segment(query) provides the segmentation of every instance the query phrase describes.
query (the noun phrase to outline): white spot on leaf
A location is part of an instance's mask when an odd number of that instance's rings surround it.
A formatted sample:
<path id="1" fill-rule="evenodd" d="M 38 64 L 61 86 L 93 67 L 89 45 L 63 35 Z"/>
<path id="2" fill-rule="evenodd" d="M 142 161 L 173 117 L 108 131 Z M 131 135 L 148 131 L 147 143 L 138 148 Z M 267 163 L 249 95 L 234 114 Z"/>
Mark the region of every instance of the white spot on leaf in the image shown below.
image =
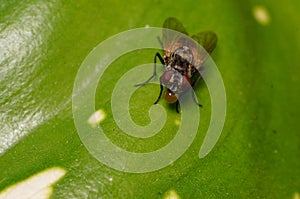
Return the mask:
<path id="1" fill-rule="evenodd" d="M 164 199 L 180 199 L 180 198 L 176 191 L 175 190 L 171 190 L 169 191 L 165 194 Z"/>
<path id="2" fill-rule="evenodd" d="M 177 119 L 174 121 L 175 125 L 180 126 L 181 122 L 181 121 Z"/>
<path id="3" fill-rule="evenodd" d="M 252 11 L 253 13 L 254 18 L 261 24 L 264 25 L 268 25 L 270 23 L 271 19 L 268 11 L 265 7 L 261 6 L 257 6 L 255 7 L 254 7 Z"/>
<path id="4" fill-rule="evenodd" d="M 55 167 L 53 168 L 47 169 L 32 176 L 7 188 L 0 193 L 0 199 L 45 199 L 50 198 L 51 195 L 53 191 L 52 185 L 61 178 L 65 175 L 66 171 L 61 168 Z"/>
<path id="5" fill-rule="evenodd" d="M 106 113 L 101 109 L 98 110 L 91 115 L 88 120 L 88 122 L 93 128 L 95 127 L 101 122 L 105 119 L 106 115 Z"/>

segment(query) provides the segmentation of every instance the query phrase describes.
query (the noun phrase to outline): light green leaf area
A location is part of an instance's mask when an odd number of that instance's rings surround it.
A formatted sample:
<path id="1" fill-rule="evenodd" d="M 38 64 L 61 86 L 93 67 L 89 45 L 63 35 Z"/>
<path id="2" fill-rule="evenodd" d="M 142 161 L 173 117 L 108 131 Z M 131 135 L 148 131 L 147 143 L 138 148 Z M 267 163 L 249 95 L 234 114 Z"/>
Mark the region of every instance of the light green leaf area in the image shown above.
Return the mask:
<path id="1" fill-rule="evenodd" d="M 289 0 L 284 2 L 270 1 L 181 1 L 75 1 L 47 0 L 8 1 L 2 0 L 0 8 L 0 184 L 0 190 L 4 190 L 13 185 L 49 168 L 56 167 L 63 168 L 67 172 L 53 187 L 51 198 L 162 198 L 171 196 L 183 198 L 294 198 L 299 197 L 300 187 L 300 143 L 299 132 L 300 94 L 299 90 L 300 80 L 299 58 L 300 42 L 299 1 Z M 146 26 L 161 27 L 165 19 L 171 16 L 176 17 L 183 23 L 190 34 L 212 29 L 218 36 L 218 44 L 212 56 L 222 76 L 226 90 L 227 100 L 227 112 L 225 125 L 218 143 L 205 158 L 199 159 L 198 154 L 210 121 L 211 106 L 209 93 L 203 80 L 195 88 L 199 102 L 203 105 L 197 136 L 187 151 L 176 161 L 169 166 L 154 172 L 139 174 L 124 173 L 110 168 L 97 161 L 86 149 L 79 138 L 74 124 L 72 112 L 72 96 L 73 86 L 78 69 L 90 51 L 107 38 L 125 30 Z M 101 123 L 106 135 L 115 144 L 128 151 L 147 152 L 159 149 L 171 141 L 179 128 L 175 121 L 180 121 L 180 114 L 176 113 L 175 106 L 167 104 L 163 99 L 158 103 L 167 111 L 167 121 L 161 132 L 149 139 L 138 139 L 125 135 L 115 122 L 111 110 L 111 94 L 117 82 L 127 71 L 140 64 L 152 63 L 157 49 L 141 49 L 127 54 L 114 61 L 104 74 L 97 88 L 95 99 L 95 110 L 102 109 L 106 114 L 105 120 Z M 159 85 L 149 84 L 138 89 L 131 98 L 129 106 L 132 118 L 138 125 L 147 125 L 150 121 L 148 112 L 159 93 Z"/>

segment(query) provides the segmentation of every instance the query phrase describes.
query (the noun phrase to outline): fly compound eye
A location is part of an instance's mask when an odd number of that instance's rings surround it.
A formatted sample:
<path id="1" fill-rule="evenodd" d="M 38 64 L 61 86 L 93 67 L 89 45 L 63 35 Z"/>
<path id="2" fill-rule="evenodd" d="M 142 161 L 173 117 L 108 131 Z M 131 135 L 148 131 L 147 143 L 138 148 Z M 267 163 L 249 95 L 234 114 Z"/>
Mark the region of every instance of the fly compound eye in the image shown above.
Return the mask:
<path id="1" fill-rule="evenodd" d="M 184 75 L 182 79 L 182 88 L 184 91 L 190 88 L 192 86 L 190 85 L 191 81 L 190 78 L 186 75 Z"/>
<path id="2" fill-rule="evenodd" d="M 175 103 L 178 99 L 177 95 L 168 89 L 167 90 L 165 93 L 165 97 L 164 95 L 166 101 L 169 103 Z"/>

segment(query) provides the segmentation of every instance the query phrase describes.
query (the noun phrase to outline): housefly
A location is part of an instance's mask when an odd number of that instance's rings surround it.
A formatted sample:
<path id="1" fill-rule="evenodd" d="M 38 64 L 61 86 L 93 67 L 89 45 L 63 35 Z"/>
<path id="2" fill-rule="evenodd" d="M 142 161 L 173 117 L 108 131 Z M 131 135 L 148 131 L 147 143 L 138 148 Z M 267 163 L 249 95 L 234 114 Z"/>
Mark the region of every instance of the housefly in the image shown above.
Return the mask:
<path id="1" fill-rule="evenodd" d="M 195 85 L 201 77 L 198 71 L 200 71 L 203 64 L 209 56 L 210 53 L 215 49 L 217 42 L 217 37 L 214 32 L 210 31 L 201 32 L 190 37 L 193 39 L 188 38 L 188 35 L 183 25 L 178 19 L 172 17 L 165 20 L 163 26 L 162 39 L 161 43 L 164 51 L 163 57 L 157 52 L 154 57 L 154 68 L 152 76 L 146 81 L 144 83 L 136 84 L 136 86 L 142 86 L 148 83 L 153 78 L 156 76 L 156 63 L 158 58 L 164 67 L 164 72 L 160 78 L 160 92 L 158 97 L 154 104 L 156 104 L 160 99 L 165 85 L 166 88 L 164 95 L 165 100 L 169 103 L 176 103 L 176 111 L 179 112 L 178 107 L 179 104 L 178 99 L 188 91 L 190 87 Z M 203 49 L 197 47 L 197 45 L 194 41 L 198 42 L 203 48 Z M 201 107 L 202 105 L 197 103 L 193 93 L 193 99 L 196 104 Z M 174 30 L 181 33 L 181 37 L 179 34 L 174 34 Z M 187 36 L 182 36 L 183 34 Z"/>

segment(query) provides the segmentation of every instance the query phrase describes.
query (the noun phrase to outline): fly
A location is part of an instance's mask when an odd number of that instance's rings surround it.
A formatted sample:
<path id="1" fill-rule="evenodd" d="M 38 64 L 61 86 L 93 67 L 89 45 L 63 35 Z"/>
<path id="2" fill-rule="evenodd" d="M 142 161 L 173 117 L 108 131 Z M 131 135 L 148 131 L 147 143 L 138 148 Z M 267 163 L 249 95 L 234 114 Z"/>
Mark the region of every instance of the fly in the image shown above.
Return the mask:
<path id="1" fill-rule="evenodd" d="M 201 77 L 198 71 L 203 64 L 215 48 L 217 43 L 217 37 L 214 32 L 210 31 L 201 32 L 190 37 L 199 43 L 205 50 L 199 49 L 195 43 L 192 40 L 185 37 L 174 34 L 174 30 L 184 34 L 184 35 L 189 36 L 181 22 L 177 18 L 170 17 L 165 20 L 163 25 L 162 44 L 164 51 L 163 57 L 157 52 L 154 57 L 154 67 L 152 76 L 148 80 L 143 83 L 137 84 L 134 86 L 142 86 L 148 83 L 153 78 L 156 76 L 156 68 L 157 58 L 161 62 L 165 70 L 163 74 L 160 78 L 160 92 L 158 97 L 154 104 L 158 103 L 162 95 L 165 85 L 166 89 L 164 95 L 165 100 L 169 103 L 176 103 L 176 111 L 179 112 L 178 108 L 179 104 L 178 99 L 189 90 L 190 86 L 194 87 Z M 201 107 L 203 106 L 196 102 L 195 96 L 193 94 L 193 99 L 196 104 Z"/>

